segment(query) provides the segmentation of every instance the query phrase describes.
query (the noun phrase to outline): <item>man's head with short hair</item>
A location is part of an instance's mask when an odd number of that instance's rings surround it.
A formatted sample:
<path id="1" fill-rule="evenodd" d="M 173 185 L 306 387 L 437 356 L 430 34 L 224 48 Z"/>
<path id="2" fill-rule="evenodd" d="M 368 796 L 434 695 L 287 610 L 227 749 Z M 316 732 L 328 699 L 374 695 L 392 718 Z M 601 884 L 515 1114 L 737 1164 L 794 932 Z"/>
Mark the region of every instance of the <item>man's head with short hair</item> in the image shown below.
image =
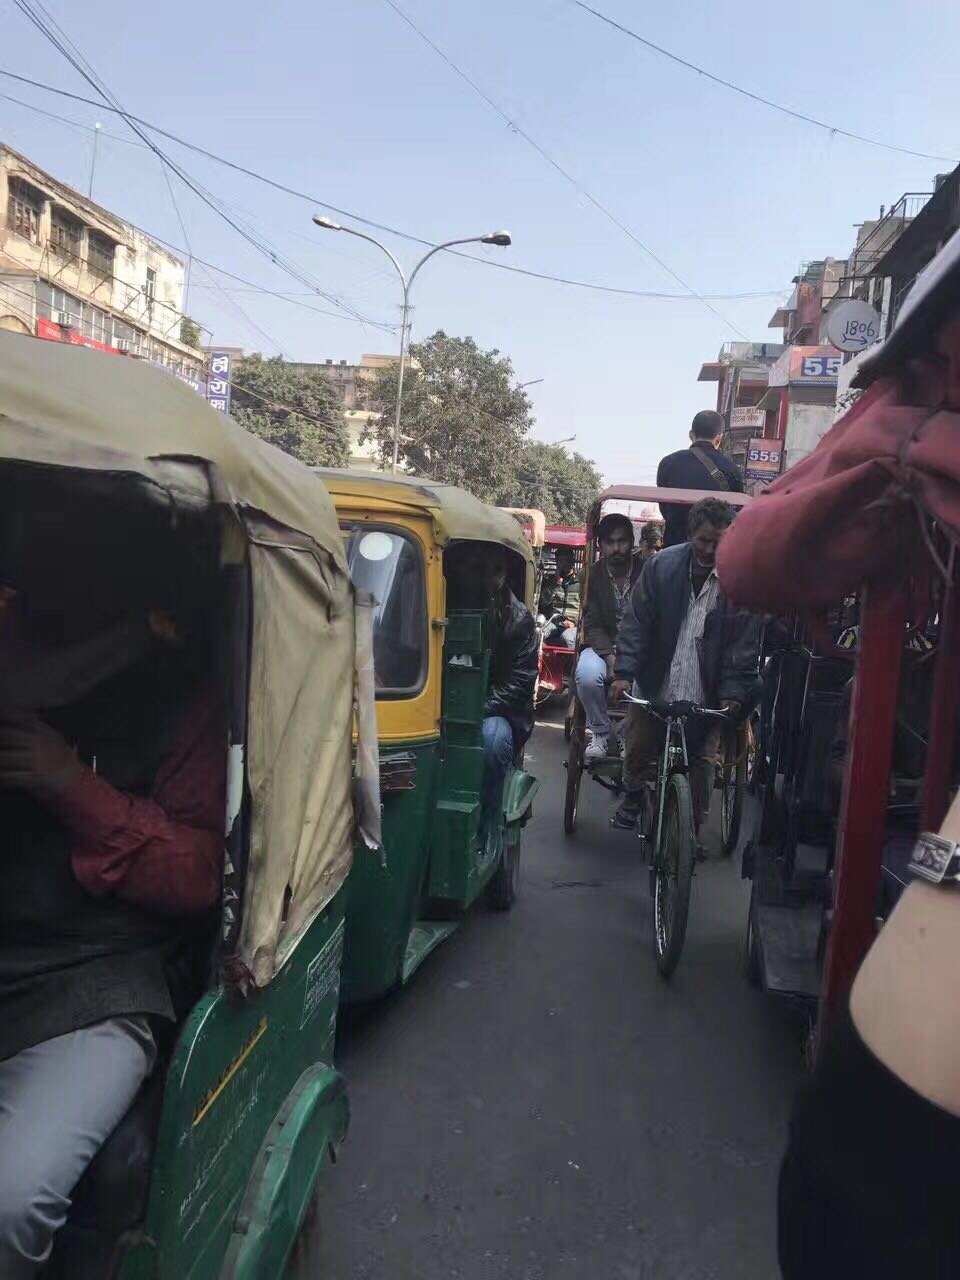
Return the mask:
<path id="1" fill-rule="evenodd" d="M 564 546 L 556 548 L 555 558 L 556 570 L 561 576 L 565 576 L 572 572 L 574 565 L 574 553 L 572 548 Z"/>
<path id="2" fill-rule="evenodd" d="M 695 415 L 692 422 L 690 432 L 690 438 L 693 443 L 717 443 L 724 433 L 725 425 L 722 415 L 714 410 L 702 410 Z"/>
<path id="3" fill-rule="evenodd" d="M 709 497 L 698 502 L 691 508 L 688 519 L 688 538 L 696 564 L 702 569 L 712 569 L 715 565 L 717 548 L 723 535 L 733 522 L 736 512 L 732 505 L 714 497 Z"/>
<path id="4" fill-rule="evenodd" d="M 664 533 L 664 525 L 661 521 L 652 520 L 645 523 L 642 528 L 641 533 L 641 540 L 647 548 L 659 550 L 662 546 Z"/>
<path id="5" fill-rule="evenodd" d="M 629 569 L 630 559 L 634 543 L 634 531 L 633 524 L 627 516 L 621 513 L 610 513 L 601 519 L 597 532 L 602 557 L 607 561 L 610 569 L 619 574 L 624 573 Z"/>
<path id="6" fill-rule="evenodd" d="M 499 544 L 479 542 L 467 542 L 455 546 L 449 554 L 448 569 L 458 607 L 482 609 L 494 606 L 502 595 L 506 582 L 506 556 L 503 548 Z"/>

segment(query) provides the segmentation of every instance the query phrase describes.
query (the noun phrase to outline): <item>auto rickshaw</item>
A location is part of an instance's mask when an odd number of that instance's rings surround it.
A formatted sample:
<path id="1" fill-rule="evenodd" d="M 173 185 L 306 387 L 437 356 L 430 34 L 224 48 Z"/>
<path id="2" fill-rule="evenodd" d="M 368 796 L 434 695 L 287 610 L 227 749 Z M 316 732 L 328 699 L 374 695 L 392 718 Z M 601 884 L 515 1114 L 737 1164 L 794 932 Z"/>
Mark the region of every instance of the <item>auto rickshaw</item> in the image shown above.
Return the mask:
<path id="1" fill-rule="evenodd" d="M 383 857 L 359 848 L 348 883 L 342 997 L 345 1002 L 370 1001 L 408 980 L 431 951 L 458 927 L 467 909 L 484 893 L 495 908 L 509 909 L 519 887 L 520 839 L 538 785 L 517 760 L 506 778 L 501 811 L 493 823 L 484 823 L 480 800 L 483 777 L 482 725 L 490 650 L 484 615 L 448 609 L 444 566 L 451 550 L 466 543 L 493 543 L 506 551 L 509 584 L 516 597 L 534 606 L 535 565 L 531 546 L 513 515 L 484 504 L 463 490 L 414 477 L 318 470 L 335 504 L 354 582 L 375 597 L 373 641 L 382 802 Z"/>
<path id="2" fill-rule="evenodd" d="M 160 1046 L 156 1068 L 75 1189 L 71 1211 L 44 1276 L 83 1280 L 275 1280 L 282 1275 L 322 1169 L 344 1137 L 349 1116 L 345 1082 L 333 1065 L 347 880 L 352 858 L 351 753 L 355 634 L 354 595 L 332 502 L 310 470 L 250 435 L 173 377 L 135 361 L 0 332 L 0 576 L 27 593 L 39 591 L 63 610 L 153 584 L 154 577 L 199 575 L 210 593 L 214 659 L 210 677 L 228 713 L 223 889 L 218 912 L 195 936 L 197 997 L 187 1017 Z"/>
<path id="3" fill-rule="evenodd" d="M 574 646 L 551 640 L 550 633 L 562 619 L 559 615 L 553 616 L 543 602 L 541 590 L 541 606 L 538 622 L 540 633 L 540 658 L 536 700 L 537 708 L 547 705 L 555 696 L 571 694 L 573 687 L 574 661 Z M 583 571 L 585 543 L 585 529 L 581 526 L 547 526 L 544 538 L 544 572 L 555 571 L 557 551 L 561 548 L 569 549 L 573 555 L 574 571 L 580 579 Z"/>
<path id="4" fill-rule="evenodd" d="M 718 571 L 723 587 L 736 602 L 774 614 L 781 635 L 771 655 L 774 676 L 765 706 L 756 830 L 744 850 L 743 872 L 753 881 L 745 948 L 746 976 L 765 990 L 803 1004 L 816 1028 L 813 1049 L 843 1003 L 880 925 L 907 879 L 910 854 L 918 831 L 937 832 L 958 781 L 957 729 L 960 710 L 960 616 L 956 553 L 960 538 L 960 410 L 957 395 L 960 242 L 955 235 L 915 284 L 887 341 L 865 359 L 853 383 L 864 392 L 808 457 L 781 477 L 744 516 L 721 546 Z"/>

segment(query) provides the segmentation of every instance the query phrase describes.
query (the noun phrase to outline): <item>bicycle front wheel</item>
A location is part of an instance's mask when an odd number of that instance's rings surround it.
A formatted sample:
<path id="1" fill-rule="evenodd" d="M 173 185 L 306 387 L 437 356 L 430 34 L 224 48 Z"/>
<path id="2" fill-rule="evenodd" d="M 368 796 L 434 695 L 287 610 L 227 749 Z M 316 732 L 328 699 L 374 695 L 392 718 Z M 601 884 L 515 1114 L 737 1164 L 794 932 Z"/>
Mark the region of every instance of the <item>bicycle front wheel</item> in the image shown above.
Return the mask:
<path id="1" fill-rule="evenodd" d="M 663 977 L 670 977 L 676 968 L 684 945 L 695 859 L 695 838 L 691 794 L 688 780 L 682 773 L 674 773 L 669 778 L 666 789 L 660 847 L 657 852 L 654 903 L 655 946 L 658 970 Z"/>

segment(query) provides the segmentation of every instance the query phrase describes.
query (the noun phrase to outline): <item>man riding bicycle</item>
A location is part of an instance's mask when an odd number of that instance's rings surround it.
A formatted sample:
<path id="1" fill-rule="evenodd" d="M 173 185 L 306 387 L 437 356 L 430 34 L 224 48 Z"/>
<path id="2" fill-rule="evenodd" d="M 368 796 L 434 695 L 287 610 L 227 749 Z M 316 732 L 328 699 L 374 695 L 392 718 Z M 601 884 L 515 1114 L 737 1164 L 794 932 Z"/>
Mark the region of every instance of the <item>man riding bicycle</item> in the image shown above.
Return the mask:
<path id="1" fill-rule="evenodd" d="M 687 543 L 667 548 L 647 564 L 627 603 L 617 640 L 615 666 L 609 701 L 614 705 L 635 686 L 646 699 L 721 707 L 736 719 L 753 695 L 758 677 L 761 622 L 756 616 L 735 608 L 721 592 L 715 570 L 717 546 L 736 514 L 729 504 L 712 497 L 701 500 L 689 511 Z M 663 744 L 664 724 L 634 706 L 628 714 L 623 778 L 626 795 L 611 823 L 618 828 L 634 829 L 642 807 L 645 783 L 655 777 L 657 759 Z M 718 722 L 690 720 L 687 730 L 694 817 L 697 830 L 708 814 L 714 767 L 720 748 L 722 727 Z"/>

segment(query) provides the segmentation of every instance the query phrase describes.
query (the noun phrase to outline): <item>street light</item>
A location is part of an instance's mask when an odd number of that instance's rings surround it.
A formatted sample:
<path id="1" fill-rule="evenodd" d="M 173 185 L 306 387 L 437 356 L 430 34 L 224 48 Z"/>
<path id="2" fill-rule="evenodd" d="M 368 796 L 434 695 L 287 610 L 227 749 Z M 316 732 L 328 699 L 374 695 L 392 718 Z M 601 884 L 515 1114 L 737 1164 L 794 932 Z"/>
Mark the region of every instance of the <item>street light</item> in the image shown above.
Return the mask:
<path id="1" fill-rule="evenodd" d="M 438 252 L 459 245 L 477 243 L 508 247 L 512 244 L 511 234 L 503 229 L 483 235 L 451 240 L 434 246 L 416 263 L 408 277 L 392 252 L 383 244 L 373 237 L 351 227 L 336 223 L 323 215 L 314 214 L 313 223 L 323 229 L 347 233 L 375 245 L 389 258 L 400 279 L 402 287 L 402 306 L 400 347 L 393 442 L 392 473 L 398 470 L 403 385 L 410 325 L 409 320 L 409 303 L 410 291 L 417 274 L 428 259 Z"/>

